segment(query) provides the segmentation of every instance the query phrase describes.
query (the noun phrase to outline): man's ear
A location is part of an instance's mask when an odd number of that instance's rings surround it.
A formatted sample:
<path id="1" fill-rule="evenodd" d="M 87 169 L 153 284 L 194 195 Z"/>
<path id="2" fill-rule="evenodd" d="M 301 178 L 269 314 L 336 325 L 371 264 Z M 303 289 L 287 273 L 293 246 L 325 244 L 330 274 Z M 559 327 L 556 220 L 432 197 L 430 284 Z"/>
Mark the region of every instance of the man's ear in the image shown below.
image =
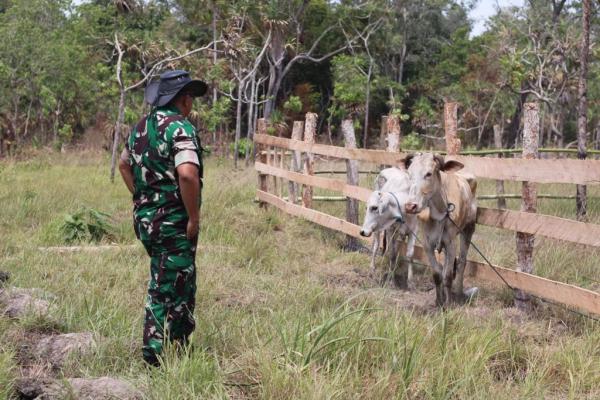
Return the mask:
<path id="1" fill-rule="evenodd" d="M 414 154 L 410 153 L 412 154 L 408 154 L 403 158 L 398 160 L 397 163 L 398 165 L 396 166 L 400 169 L 407 170 L 412 162 L 412 161 L 415 156 L 415 154 Z"/>
<path id="2" fill-rule="evenodd" d="M 440 169 L 446 173 L 450 173 L 458 171 L 464 168 L 463 164 L 457 161 L 453 160 L 449 160 L 444 163 L 442 168 Z"/>

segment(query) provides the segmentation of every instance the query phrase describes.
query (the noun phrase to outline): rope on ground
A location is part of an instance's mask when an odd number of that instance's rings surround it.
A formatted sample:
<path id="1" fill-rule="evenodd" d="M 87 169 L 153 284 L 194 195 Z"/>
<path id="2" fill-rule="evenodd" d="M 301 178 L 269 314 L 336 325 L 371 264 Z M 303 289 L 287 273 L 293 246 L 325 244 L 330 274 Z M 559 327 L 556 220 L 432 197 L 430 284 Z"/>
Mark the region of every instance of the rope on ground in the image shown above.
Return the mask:
<path id="1" fill-rule="evenodd" d="M 571 308 L 563 304 L 547 299 L 541 297 L 534 294 L 528 293 L 528 295 L 539 300 L 544 303 L 552 305 L 582 317 L 598 322 L 600 322 L 600 319 L 597 318 L 590 315 Z M 484 260 L 489 267 L 494 271 L 506 286 L 514 292 L 516 289 L 512 287 L 498 271 L 489 260 L 483 253 L 476 245 L 471 239 L 469 242 L 470 244 Z M 454 204 L 450 203 L 449 202 L 445 217 L 458 229 L 459 233 L 465 237 L 464 233 L 460 227 L 454 222 L 450 216 L 450 212 L 454 209 Z M 517 299 L 521 301 L 525 301 L 525 299 Z"/>

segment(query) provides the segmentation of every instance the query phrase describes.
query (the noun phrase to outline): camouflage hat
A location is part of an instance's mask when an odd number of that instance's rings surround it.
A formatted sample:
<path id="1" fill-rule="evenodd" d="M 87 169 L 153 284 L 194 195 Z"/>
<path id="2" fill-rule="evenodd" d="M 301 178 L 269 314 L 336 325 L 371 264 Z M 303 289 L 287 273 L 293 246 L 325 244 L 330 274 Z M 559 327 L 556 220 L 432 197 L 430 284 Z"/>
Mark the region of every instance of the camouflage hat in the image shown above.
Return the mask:
<path id="1" fill-rule="evenodd" d="M 171 70 L 160 75 L 160 79 L 149 83 L 145 90 L 145 99 L 151 106 L 163 106 L 167 104 L 183 90 L 195 97 L 200 97 L 207 91 L 207 85 L 203 81 L 191 79 L 187 71 L 179 70 Z"/>

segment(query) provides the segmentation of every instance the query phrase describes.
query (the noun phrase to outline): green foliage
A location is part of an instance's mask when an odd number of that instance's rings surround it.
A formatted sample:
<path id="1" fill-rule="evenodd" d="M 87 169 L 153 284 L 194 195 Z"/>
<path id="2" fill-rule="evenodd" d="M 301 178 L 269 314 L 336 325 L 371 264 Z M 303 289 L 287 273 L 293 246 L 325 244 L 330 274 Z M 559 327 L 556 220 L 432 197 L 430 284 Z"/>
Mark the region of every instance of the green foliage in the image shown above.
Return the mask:
<path id="1" fill-rule="evenodd" d="M 244 157 L 247 151 L 250 154 L 253 150 L 253 141 L 247 138 L 241 138 L 238 142 L 238 156 L 243 157 Z M 232 154 L 235 150 L 235 143 L 230 143 L 229 146 L 230 151 Z"/>
<path id="2" fill-rule="evenodd" d="M 4 399 L 12 398 L 13 391 L 12 391 L 14 382 L 16 375 L 15 357 L 16 355 L 11 351 L 7 349 L 3 350 L 0 346 L 0 397 Z"/>
<path id="3" fill-rule="evenodd" d="M 73 132 L 72 128 L 70 124 L 64 124 L 58 131 L 58 136 L 61 142 L 64 143 L 70 143 L 73 138 Z"/>
<path id="4" fill-rule="evenodd" d="M 297 96 L 290 96 L 283 106 L 284 108 L 285 109 L 293 113 L 298 113 L 302 111 L 303 105 L 299 97 Z"/>
<path id="5" fill-rule="evenodd" d="M 110 220 L 110 215 L 92 208 L 85 207 L 72 214 L 66 215 L 60 229 L 63 238 L 66 243 L 87 242 L 99 242 L 105 239 L 109 239 L 113 238 L 115 229 Z"/>
<path id="6" fill-rule="evenodd" d="M 464 145 L 479 145 L 491 136 L 491 127 L 513 117 L 521 90 L 529 93 L 528 100 L 539 99 L 546 104 L 542 131 L 561 132 L 568 142 L 575 129 L 576 109 L 581 11 L 581 2 L 568 2 L 557 16 L 552 2 L 532 1 L 521 7 L 506 7 L 490 19 L 486 32 L 474 38 L 468 15 L 473 3 L 449 0 L 395 1 L 371 0 L 361 2 L 314 0 L 206 1 L 172 0 L 127 1 L 138 6 L 127 8 L 122 1 L 31 0 L 27 1 L 0 0 L 0 136 L 18 146 L 30 144 L 41 147 L 55 141 L 55 127 L 62 131 L 55 145 L 71 141 L 96 122 L 116 119 L 118 99 L 114 38 L 117 33 L 124 52 L 122 75 L 126 87 L 140 80 L 158 60 L 182 54 L 212 41 L 212 14 L 215 7 L 217 36 L 223 37 L 215 63 L 210 53 L 199 53 L 164 65 L 162 69 L 183 68 L 208 82 L 219 94 L 217 101 L 208 96 L 197 104 L 198 117 L 194 123 L 204 131 L 214 132 L 226 125 L 231 127 L 235 112 L 231 99 L 223 93 L 233 93 L 238 80 L 234 75 L 248 72 L 271 29 L 273 43 L 266 48 L 266 58 L 257 66 L 255 78 L 262 82 L 259 91 L 259 113 L 264 112 L 266 98 L 289 118 L 310 111 L 329 114 L 329 126 L 339 126 L 340 119 L 369 116 L 371 128 L 382 115 L 402 113 L 403 129 L 432 134 L 432 127 L 440 124 L 443 102 L 450 98 L 460 103 L 461 127 L 465 129 Z M 588 84 L 590 127 L 599 124 L 598 49 L 591 47 Z M 133 124 L 142 112 L 143 89 L 127 92 L 125 124 Z M 272 133 L 280 133 L 278 117 L 274 113 Z M 599 18 L 592 16 L 592 37 L 598 29 Z M 369 26 L 377 28 L 360 38 L 354 36 Z M 250 90 L 245 88 L 244 113 Z M 336 56 L 314 63 L 328 53 Z M 300 61 L 287 68 L 298 54 Z M 369 91 L 369 111 L 364 108 Z M 311 50 L 310 60 L 301 55 Z M 70 125 L 71 134 L 61 129 Z M 277 81 L 277 93 L 270 92 Z M 551 126 L 558 120 L 565 126 Z"/>
<path id="7" fill-rule="evenodd" d="M 345 55 L 338 55 L 333 58 L 332 62 L 334 82 L 334 101 L 330 112 L 336 116 L 345 117 L 347 114 L 355 112 L 356 108 L 364 103 L 366 96 L 366 91 L 367 79 L 362 70 L 367 62 L 364 58 Z"/>
<path id="8" fill-rule="evenodd" d="M 232 102 L 230 98 L 225 96 L 222 96 L 218 98 L 217 102 L 212 104 L 204 103 L 200 105 L 199 112 L 202 120 L 209 132 L 213 132 L 216 131 L 219 125 L 227 120 L 229 111 L 231 107 Z"/>
<path id="9" fill-rule="evenodd" d="M 421 150 L 423 145 L 423 141 L 421 137 L 415 132 L 411 132 L 411 133 L 403 137 L 401 145 L 402 150 Z"/>

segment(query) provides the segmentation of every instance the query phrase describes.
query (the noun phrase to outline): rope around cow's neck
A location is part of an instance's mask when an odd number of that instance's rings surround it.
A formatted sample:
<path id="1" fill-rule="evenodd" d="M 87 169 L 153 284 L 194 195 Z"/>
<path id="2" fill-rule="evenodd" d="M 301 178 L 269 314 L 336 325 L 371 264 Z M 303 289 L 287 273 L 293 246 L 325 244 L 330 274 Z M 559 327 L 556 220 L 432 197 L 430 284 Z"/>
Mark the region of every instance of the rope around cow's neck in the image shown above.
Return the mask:
<path id="1" fill-rule="evenodd" d="M 400 205 L 400 203 L 396 195 L 392 192 L 386 192 L 388 193 L 393 197 L 395 201 L 398 208 L 398 213 L 399 213 L 395 218 L 396 221 L 400 223 L 404 223 L 405 221 L 405 220 L 402 214 L 402 209 Z"/>

